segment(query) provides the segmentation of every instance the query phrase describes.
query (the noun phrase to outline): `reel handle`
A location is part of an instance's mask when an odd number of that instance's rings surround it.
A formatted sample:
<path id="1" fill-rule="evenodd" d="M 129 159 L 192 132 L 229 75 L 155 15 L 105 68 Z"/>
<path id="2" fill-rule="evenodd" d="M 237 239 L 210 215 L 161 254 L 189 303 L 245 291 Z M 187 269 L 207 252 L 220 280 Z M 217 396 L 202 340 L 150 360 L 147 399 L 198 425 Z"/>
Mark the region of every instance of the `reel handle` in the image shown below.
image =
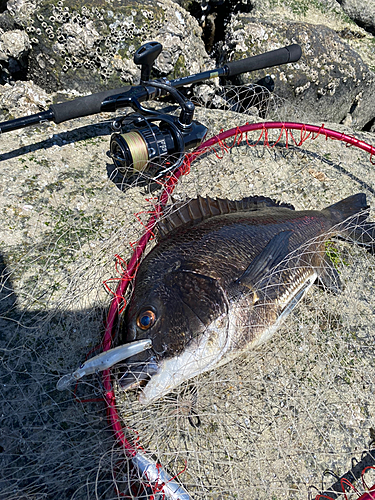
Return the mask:
<path id="1" fill-rule="evenodd" d="M 149 81 L 152 67 L 155 60 L 158 57 L 162 50 L 162 45 L 157 42 L 148 42 L 140 47 L 135 53 L 134 58 L 134 63 L 137 65 L 141 65 L 141 82 Z"/>

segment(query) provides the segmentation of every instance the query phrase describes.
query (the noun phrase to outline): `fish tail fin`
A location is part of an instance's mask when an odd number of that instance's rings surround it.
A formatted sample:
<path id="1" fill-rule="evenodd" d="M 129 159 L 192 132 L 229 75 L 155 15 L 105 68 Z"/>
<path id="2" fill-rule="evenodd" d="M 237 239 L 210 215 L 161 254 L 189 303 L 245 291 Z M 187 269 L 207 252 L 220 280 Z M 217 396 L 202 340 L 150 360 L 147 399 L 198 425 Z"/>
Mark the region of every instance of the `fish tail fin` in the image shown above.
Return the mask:
<path id="1" fill-rule="evenodd" d="M 358 193 L 348 197 L 330 206 L 326 207 L 325 211 L 329 212 L 333 222 L 339 224 L 352 217 L 357 216 L 355 219 L 355 224 L 360 224 L 366 221 L 368 217 L 369 213 L 369 206 L 367 205 L 366 196 L 364 193 Z"/>
<path id="2" fill-rule="evenodd" d="M 345 238 L 354 241 L 358 244 L 367 248 L 370 253 L 375 253 L 375 223 L 367 221 L 369 214 L 369 207 L 367 204 L 365 193 L 358 193 L 327 207 L 325 210 L 329 212 L 332 219 L 338 224 L 340 224 L 340 232 Z"/>

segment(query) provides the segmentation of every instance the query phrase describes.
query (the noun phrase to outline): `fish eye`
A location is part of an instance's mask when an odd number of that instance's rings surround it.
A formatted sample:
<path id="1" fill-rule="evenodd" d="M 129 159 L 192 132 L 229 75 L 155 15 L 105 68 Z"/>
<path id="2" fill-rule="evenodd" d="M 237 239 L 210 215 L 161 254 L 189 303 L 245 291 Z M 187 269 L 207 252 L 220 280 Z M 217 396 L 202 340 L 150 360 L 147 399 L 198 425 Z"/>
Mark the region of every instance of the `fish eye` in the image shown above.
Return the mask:
<path id="1" fill-rule="evenodd" d="M 156 315 L 154 311 L 150 310 L 145 310 L 140 313 L 137 318 L 136 322 L 138 327 L 142 329 L 142 330 L 146 330 L 150 328 L 154 324 L 156 319 Z"/>

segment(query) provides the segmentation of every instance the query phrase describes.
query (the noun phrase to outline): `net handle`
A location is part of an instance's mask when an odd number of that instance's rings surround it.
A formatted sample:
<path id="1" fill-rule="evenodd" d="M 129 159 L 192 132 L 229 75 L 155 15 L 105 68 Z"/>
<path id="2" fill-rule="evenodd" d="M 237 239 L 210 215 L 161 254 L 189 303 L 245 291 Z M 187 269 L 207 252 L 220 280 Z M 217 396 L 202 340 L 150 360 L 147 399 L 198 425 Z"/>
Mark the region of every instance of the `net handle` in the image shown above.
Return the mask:
<path id="1" fill-rule="evenodd" d="M 242 126 L 223 131 L 204 142 L 190 153 L 186 155 L 183 163 L 166 182 L 154 211 L 147 224 L 145 232 L 138 241 L 125 273 L 120 281 L 109 309 L 103 341 L 103 350 L 105 351 L 111 348 L 114 328 L 123 297 L 128 285 L 133 278 L 137 268 L 159 218 L 181 175 L 188 173 L 191 163 L 201 155 L 210 150 L 217 144 L 221 144 L 223 148 L 228 148 L 224 141 L 229 138 L 234 137 L 233 145 L 238 144 L 242 141 L 243 135 L 256 130 L 262 130 L 261 140 L 263 133 L 265 145 L 269 145 L 266 132 L 271 129 L 280 129 L 281 133 L 274 145 L 280 140 L 285 132 L 286 146 L 288 148 L 288 138 L 298 146 L 308 139 L 316 139 L 320 134 L 331 139 L 338 140 L 359 148 L 370 154 L 370 162 L 375 153 L 375 147 L 354 137 L 335 130 L 325 128 L 324 124 L 320 126 L 290 122 L 259 122 L 251 124 L 247 123 Z M 137 449 L 126 439 L 116 407 L 115 394 L 112 387 L 110 370 L 104 370 L 103 375 L 103 383 L 105 390 L 105 396 L 108 407 L 108 417 L 116 438 L 128 457 L 134 457 L 137 453 Z M 290 130 L 301 130 L 301 138 L 297 143 Z"/>

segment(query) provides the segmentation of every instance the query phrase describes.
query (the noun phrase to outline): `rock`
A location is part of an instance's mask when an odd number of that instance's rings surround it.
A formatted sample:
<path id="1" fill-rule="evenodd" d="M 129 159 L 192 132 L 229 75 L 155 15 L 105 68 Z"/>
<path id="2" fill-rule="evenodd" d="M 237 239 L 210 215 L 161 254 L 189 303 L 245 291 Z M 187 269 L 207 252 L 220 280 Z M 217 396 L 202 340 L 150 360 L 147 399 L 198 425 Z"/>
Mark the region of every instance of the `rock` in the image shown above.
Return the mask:
<path id="1" fill-rule="evenodd" d="M 360 56 L 353 50 L 331 28 L 305 23 L 299 23 L 284 21 L 273 22 L 249 17 L 244 13 L 233 17 L 227 28 L 225 44 L 223 48 L 227 61 L 239 59 L 295 43 L 301 44 L 303 54 L 301 59 L 296 63 L 246 74 L 236 79 L 242 83 L 257 81 L 269 72 L 275 77 L 275 93 L 292 105 L 298 111 L 288 110 L 288 120 L 297 114 L 300 118 L 302 108 L 307 120 L 314 122 L 330 121 L 338 123 L 350 120 L 354 128 L 362 128 L 375 117 L 375 104 L 372 96 L 375 89 L 375 75 L 362 60 Z"/>
<path id="2" fill-rule="evenodd" d="M 31 46 L 29 38 L 26 32 L 21 30 L 4 31 L 0 28 L 0 59 L 1 77 L 3 81 L 9 81 L 18 76 L 22 76 L 26 72 L 27 64 L 27 56 Z"/>
<path id="3" fill-rule="evenodd" d="M 16 23 L 23 26 L 28 24 L 35 14 L 37 5 L 35 1 L 29 0 L 9 0 L 7 4 L 7 8 L 9 13 L 13 18 Z"/>
<path id="4" fill-rule="evenodd" d="M 4 31 L 8 31 L 16 29 L 17 27 L 16 23 L 13 16 L 11 16 L 8 10 L 6 10 L 0 14 L 0 28 Z"/>
<path id="5" fill-rule="evenodd" d="M 173 0 L 187 10 L 192 16 L 196 18 L 202 30 L 202 38 L 205 44 L 206 49 L 209 54 L 216 54 L 217 45 L 221 44 L 224 32 L 224 26 L 228 20 L 232 15 L 240 12 L 244 12 L 248 13 L 252 10 L 253 6 L 250 0 Z"/>
<path id="6" fill-rule="evenodd" d="M 307 22 L 317 24 L 323 24 L 332 27 L 348 20 L 346 15 L 343 12 L 337 0 L 322 0 L 319 2 L 312 2 L 308 0 L 288 0 L 281 2 L 275 2 L 272 0 L 247 0 L 251 7 L 251 15 L 254 17 L 263 17 L 271 19 L 281 19 L 293 21 Z"/>
<path id="7" fill-rule="evenodd" d="M 19 81 L 15 85 L 5 84 L 4 86 L 0 86 L 0 108 L 5 114 L 4 119 L 17 118 L 26 115 L 34 114 L 44 110 L 52 103 L 51 97 L 42 89 L 32 82 L 25 82 Z"/>
<path id="8" fill-rule="evenodd" d="M 335 0 L 323 0 L 319 3 L 302 0 L 276 3 L 272 0 L 158 0 L 129 0 L 112 6 L 103 0 L 9 0 L 6 12 L 0 13 L 0 63 L 2 70 L 0 81 L 13 83 L 19 79 L 31 80 L 50 93 L 59 90 L 73 91 L 86 94 L 139 82 L 140 70 L 133 62 L 134 50 L 147 41 L 155 40 L 163 43 L 163 51 L 155 62 L 152 78 L 163 76 L 171 79 L 219 66 L 235 57 L 242 58 L 296 42 L 304 47 L 304 57 L 299 63 L 252 74 L 236 79 L 238 83 L 255 82 L 270 72 L 276 76 L 275 93 L 295 106 L 303 106 L 310 121 L 328 121 L 351 123 L 353 127 L 360 128 L 370 123 L 375 117 L 374 105 L 370 98 L 374 85 L 375 56 L 372 35 L 354 24 L 348 16 L 355 5 L 355 0 L 341 0 L 341 5 Z M 206 54 L 205 45 L 218 58 L 216 63 Z M 371 0 L 362 11 L 371 14 L 371 7 L 375 0 Z"/>
<path id="9" fill-rule="evenodd" d="M 36 5 L 30 0 L 9 0 L 8 11 L 25 29 L 30 37 L 32 47 L 30 52 L 27 78 L 33 80 L 49 92 L 60 90 L 73 90 L 86 93 L 121 87 L 127 84 L 139 83 L 140 71 L 133 61 L 134 51 L 146 42 L 153 40 L 160 41 L 165 47 L 155 66 L 156 70 L 153 76 L 165 76 L 172 78 L 203 71 L 211 62 L 205 50 L 198 24 L 186 11 L 170 0 L 155 1 L 145 0 L 131 0 L 111 6 L 105 0 L 58 0 L 42 0 Z"/>
<path id="10" fill-rule="evenodd" d="M 17 30 L 0 33 L 0 60 L 8 62 L 10 58 L 19 59 L 27 54 L 31 46 L 29 38 L 25 31 Z"/>
<path id="11" fill-rule="evenodd" d="M 366 2 L 360 2 L 357 0 L 337 0 L 340 4 L 345 13 L 361 27 L 370 33 L 375 34 L 375 0 L 366 0 Z"/>

